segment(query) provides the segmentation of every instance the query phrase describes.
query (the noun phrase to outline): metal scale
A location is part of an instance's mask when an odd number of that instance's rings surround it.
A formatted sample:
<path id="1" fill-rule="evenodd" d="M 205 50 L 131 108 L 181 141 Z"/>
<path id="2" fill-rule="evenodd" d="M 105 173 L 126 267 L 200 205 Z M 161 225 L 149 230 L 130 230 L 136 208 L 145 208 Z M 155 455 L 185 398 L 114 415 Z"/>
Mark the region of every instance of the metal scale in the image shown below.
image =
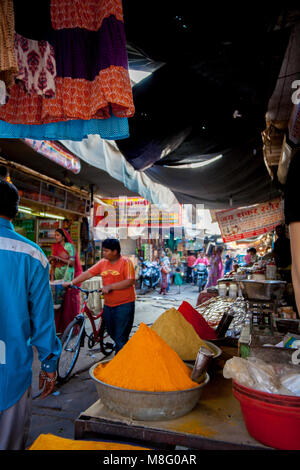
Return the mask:
<path id="1" fill-rule="evenodd" d="M 278 301 L 270 302 L 255 300 L 247 300 L 246 304 L 247 314 L 251 319 L 251 332 L 255 334 L 274 335 L 274 315 L 276 316 L 278 305 Z"/>
<path id="2" fill-rule="evenodd" d="M 244 298 L 246 301 L 247 309 L 247 313 L 251 319 L 251 330 L 252 334 L 274 335 L 274 318 L 276 318 L 277 314 L 279 300 L 281 299 L 286 283 L 282 281 L 266 281 L 242 280 L 240 284 Z"/>
<path id="3" fill-rule="evenodd" d="M 285 283 L 280 281 L 263 281 L 241 280 L 240 285 L 243 297 L 246 302 L 247 316 L 249 322 L 244 327 L 241 333 L 239 341 L 239 355 L 245 358 L 254 353 L 258 357 L 265 358 L 267 353 L 266 348 L 260 347 L 261 344 L 279 342 L 278 335 L 274 326 L 274 321 L 278 310 L 279 302 L 282 297 L 285 286 Z"/>

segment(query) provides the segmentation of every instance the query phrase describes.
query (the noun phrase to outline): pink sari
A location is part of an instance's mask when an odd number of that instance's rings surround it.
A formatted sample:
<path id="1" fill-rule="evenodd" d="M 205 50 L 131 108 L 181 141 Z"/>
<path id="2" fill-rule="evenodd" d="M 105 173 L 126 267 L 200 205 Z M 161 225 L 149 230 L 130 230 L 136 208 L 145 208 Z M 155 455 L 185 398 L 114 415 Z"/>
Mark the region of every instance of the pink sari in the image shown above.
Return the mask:
<path id="1" fill-rule="evenodd" d="M 209 274 L 208 282 L 206 288 L 216 286 L 217 284 L 218 279 L 222 278 L 223 272 L 223 265 L 221 256 L 218 254 L 216 255 L 212 255 L 210 262 L 211 262 L 211 268 Z"/>
<path id="2" fill-rule="evenodd" d="M 77 290 L 71 288 L 67 288 L 65 293 L 63 303 L 61 307 L 55 311 L 55 316 L 56 332 L 62 334 L 70 322 L 79 314 L 80 310 L 80 292 Z M 53 256 L 58 256 L 64 259 L 70 259 L 69 253 L 65 249 L 60 243 L 55 243 L 52 248 L 52 252 Z M 82 269 L 77 251 L 75 249 L 75 258 L 74 273 L 75 277 L 82 273 Z M 63 229 L 63 231 L 69 243 L 70 243 L 74 246 L 73 240 L 72 239 L 67 231 Z M 59 261 L 55 261 L 53 268 L 60 267 L 64 265 L 64 263 L 60 263 Z"/>

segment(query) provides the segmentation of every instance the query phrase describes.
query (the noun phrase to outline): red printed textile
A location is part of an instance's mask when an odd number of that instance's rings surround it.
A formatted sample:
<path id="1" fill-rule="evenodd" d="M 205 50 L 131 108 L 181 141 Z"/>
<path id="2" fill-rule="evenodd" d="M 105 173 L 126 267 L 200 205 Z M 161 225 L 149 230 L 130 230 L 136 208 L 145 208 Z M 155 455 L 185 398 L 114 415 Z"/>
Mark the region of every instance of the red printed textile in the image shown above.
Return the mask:
<path id="1" fill-rule="evenodd" d="M 51 98 L 55 97 L 56 91 L 55 76 L 56 78 L 56 66 L 54 50 L 52 46 L 46 41 L 38 41 L 25 38 L 15 32 L 15 52 L 18 62 L 19 72 L 16 77 L 17 81 L 21 82 L 26 93 L 30 95 L 40 95 L 46 98 Z"/>
<path id="2" fill-rule="evenodd" d="M 194 328 L 200 338 L 204 340 L 208 340 L 217 339 L 215 331 L 209 326 L 207 322 L 200 313 L 196 310 L 187 302 L 183 301 L 178 310 L 184 317 Z"/>
<path id="3" fill-rule="evenodd" d="M 131 87 L 127 70 L 122 67 L 112 66 L 101 71 L 94 81 L 90 81 L 83 79 L 61 78 L 56 76 L 56 95 L 52 100 L 36 94 L 28 95 L 19 84 L 14 84 L 10 91 L 10 97 L 7 103 L 0 107 L 0 119 L 13 124 L 42 124 L 51 122 L 66 121 L 70 119 L 105 119 L 110 117 L 110 104 L 112 109 L 113 114 L 118 117 L 129 117 L 133 116 L 135 108 L 134 107 Z"/>
<path id="4" fill-rule="evenodd" d="M 96 31 L 100 29 L 103 19 L 113 15 L 119 20 L 123 22 L 123 9 L 121 0 L 59 0 L 51 0 L 51 21 L 54 29 L 73 28 L 83 28 L 92 31 Z"/>

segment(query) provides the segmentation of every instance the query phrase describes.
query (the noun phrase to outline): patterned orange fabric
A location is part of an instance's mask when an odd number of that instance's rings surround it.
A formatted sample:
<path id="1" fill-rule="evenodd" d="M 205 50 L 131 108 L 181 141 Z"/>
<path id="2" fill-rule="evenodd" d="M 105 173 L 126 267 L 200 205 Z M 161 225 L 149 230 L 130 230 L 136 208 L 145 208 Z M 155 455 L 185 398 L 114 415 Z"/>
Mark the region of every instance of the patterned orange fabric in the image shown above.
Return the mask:
<path id="1" fill-rule="evenodd" d="M 113 15 L 119 20 L 123 22 L 123 12 L 121 0 L 55 0 L 51 0 L 51 18 L 53 29 L 74 28 L 79 27 L 93 31 L 97 31 L 101 26 L 103 19 Z"/>
<path id="2" fill-rule="evenodd" d="M 101 71 L 94 81 L 90 81 L 83 79 L 61 78 L 56 76 L 56 97 L 48 99 L 38 95 L 27 95 L 20 85 L 16 84 L 11 87 L 10 98 L 6 104 L 0 107 L 0 119 L 13 124 L 39 124 L 62 121 L 73 119 L 105 119 L 110 117 L 109 106 L 110 105 L 115 116 L 120 117 L 132 117 L 135 111 L 133 102 L 131 86 L 128 71 L 122 67 L 112 66 Z"/>
<path id="3" fill-rule="evenodd" d="M 13 0 L 1 0 L 0 3 L 0 80 L 4 81 L 8 88 L 12 83 L 14 78 L 18 71 L 18 67 L 17 58 L 14 49 L 14 17 Z"/>

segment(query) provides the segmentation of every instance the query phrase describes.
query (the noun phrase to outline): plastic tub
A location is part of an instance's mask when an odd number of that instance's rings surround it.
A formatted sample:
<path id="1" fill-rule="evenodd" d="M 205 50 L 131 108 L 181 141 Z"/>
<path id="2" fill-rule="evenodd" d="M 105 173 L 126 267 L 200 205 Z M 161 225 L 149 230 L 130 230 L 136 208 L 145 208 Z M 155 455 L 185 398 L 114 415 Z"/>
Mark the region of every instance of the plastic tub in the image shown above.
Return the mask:
<path id="1" fill-rule="evenodd" d="M 300 397 L 267 393 L 248 388 L 233 381 L 233 394 L 240 404 L 246 427 L 250 435 L 258 441 L 267 446 L 283 450 L 300 450 Z"/>

